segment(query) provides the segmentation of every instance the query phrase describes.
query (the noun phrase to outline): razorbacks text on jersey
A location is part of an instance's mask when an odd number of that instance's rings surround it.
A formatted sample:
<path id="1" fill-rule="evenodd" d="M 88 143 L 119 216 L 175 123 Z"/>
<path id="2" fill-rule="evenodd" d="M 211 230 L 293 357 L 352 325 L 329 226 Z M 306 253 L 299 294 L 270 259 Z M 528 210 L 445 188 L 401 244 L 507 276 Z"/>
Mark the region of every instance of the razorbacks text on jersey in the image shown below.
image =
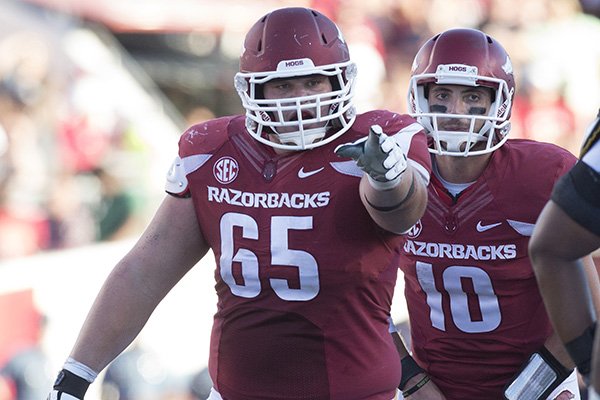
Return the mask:
<path id="1" fill-rule="evenodd" d="M 212 330 L 209 369 L 216 390 L 227 400 L 309 399 L 314 400 L 388 400 L 394 397 L 401 373 L 399 357 L 388 330 L 388 320 L 403 237 L 383 231 L 371 219 L 360 201 L 358 186 L 362 173 L 353 160 L 343 160 L 333 153 L 336 146 L 366 136 L 371 125 L 379 124 L 389 136 L 403 130 L 409 158 L 425 178 L 429 179 L 430 161 L 424 133 L 411 117 L 383 111 L 360 114 L 350 130 L 332 143 L 307 151 L 276 154 L 273 149 L 257 142 L 244 130 L 244 117 L 226 117 L 191 127 L 180 138 L 178 164 L 183 167 L 184 173 L 172 172 L 181 185 L 167 184 L 172 194 L 192 197 L 203 236 L 215 255 L 216 267 L 215 274 L 218 305 Z"/>
<path id="2" fill-rule="evenodd" d="M 577 161 L 573 155 L 553 145 L 523 140 L 510 140 L 494 153 L 483 175 L 454 199 L 434 175 L 428 189 L 428 206 L 424 216 L 408 233 L 401 265 L 405 278 L 405 293 L 409 310 L 413 356 L 429 372 L 447 399 L 489 400 L 503 398 L 502 389 L 534 351 L 540 348 L 552 331 L 528 256 L 528 241 L 538 216 L 549 197 L 554 183 Z"/>

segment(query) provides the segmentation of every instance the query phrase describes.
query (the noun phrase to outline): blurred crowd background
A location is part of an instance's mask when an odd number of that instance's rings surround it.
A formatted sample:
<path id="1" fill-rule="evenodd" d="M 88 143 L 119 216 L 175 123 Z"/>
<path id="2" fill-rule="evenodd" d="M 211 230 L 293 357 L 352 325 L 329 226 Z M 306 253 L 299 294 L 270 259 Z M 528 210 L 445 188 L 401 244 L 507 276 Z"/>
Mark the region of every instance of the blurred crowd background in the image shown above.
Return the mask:
<path id="1" fill-rule="evenodd" d="M 512 136 L 554 142 L 576 152 L 586 124 L 592 119 L 600 102 L 600 21 L 583 12 L 579 0 L 375 0 L 367 2 L 347 0 L 256 2 L 186 0 L 170 1 L 101 0 L 90 2 L 78 0 L 1 0 L 3 26 L 0 37 L 0 259 L 119 238 L 140 230 L 153 207 L 148 207 L 148 196 L 155 196 L 161 184 L 148 185 L 150 179 L 158 177 L 156 158 L 171 157 L 162 143 L 176 143 L 176 135 L 188 125 L 216 116 L 241 113 L 241 105 L 232 85 L 244 33 L 255 20 L 271 8 L 286 5 L 305 5 L 318 9 L 338 22 L 349 43 L 352 55 L 359 65 L 358 96 L 359 111 L 378 107 L 406 112 L 406 93 L 412 59 L 420 45 L 432 35 L 450 27 L 464 26 L 482 29 L 503 43 L 513 58 L 517 80 Z"/>
<path id="2" fill-rule="evenodd" d="M 0 0 L 0 281 L 3 261 L 138 236 L 163 195 L 163 179 L 172 158 L 176 155 L 178 135 L 188 126 L 216 116 L 242 113 L 242 108 L 232 85 L 244 36 L 249 26 L 271 9 L 286 6 L 308 6 L 321 11 L 340 24 L 359 69 L 357 105 L 359 112 L 378 107 L 406 113 L 406 94 L 412 60 L 420 45 L 437 32 L 457 26 L 479 28 L 499 40 L 512 57 L 518 83 L 512 117 L 512 136 L 557 143 L 576 154 L 586 126 L 594 118 L 600 104 L 600 0 L 300 0 L 296 1 L 204 0 Z M 7 361 L 14 343 L 0 343 L 0 367 Z M 2 322 L 2 304 L 0 300 L 0 331 L 7 329 Z"/>

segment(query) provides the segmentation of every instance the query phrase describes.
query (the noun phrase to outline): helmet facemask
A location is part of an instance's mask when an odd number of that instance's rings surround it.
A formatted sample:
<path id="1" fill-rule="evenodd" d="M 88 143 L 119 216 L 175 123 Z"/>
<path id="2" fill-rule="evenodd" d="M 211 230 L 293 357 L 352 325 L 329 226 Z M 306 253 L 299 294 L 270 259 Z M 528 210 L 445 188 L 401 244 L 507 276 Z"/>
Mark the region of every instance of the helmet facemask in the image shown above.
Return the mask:
<path id="1" fill-rule="evenodd" d="M 356 114 L 352 101 L 357 67 L 351 61 L 316 67 L 310 59 L 280 61 L 277 71 L 246 73 L 241 72 L 235 75 L 235 86 L 246 112 L 246 128 L 253 137 L 263 143 L 273 147 L 288 150 L 304 150 L 324 145 L 334 140 L 348 130 L 354 121 Z M 298 97 L 271 99 L 264 99 L 261 86 L 272 79 L 303 77 L 318 74 L 329 77 L 333 88 L 331 92 Z M 268 139 L 269 134 L 277 134 L 278 142 Z M 289 68 L 291 64 L 299 66 L 295 68 Z M 319 123 L 323 126 L 309 127 Z M 334 132 L 326 137 L 328 131 Z M 327 111 L 323 112 L 324 107 Z"/>
<path id="2" fill-rule="evenodd" d="M 473 156 L 490 153 L 502 146 L 507 139 L 510 128 L 510 123 L 508 119 L 511 108 L 514 89 L 509 89 L 505 80 L 479 75 L 477 66 L 457 64 L 438 65 L 436 73 L 415 74 L 410 80 L 408 101 L 412 116 L 416 118 L 426 129 L 431 140 L 430 152 L 438 155 L 461 156 Z M 478 113 L 462 114 L 451 114 L 432 111 L 427 97 L 426 86 L 431 83 L 460 85 L 476 87 L 480 86 L 492 88 L 494 94 L 492 103 L 484 116 Z M 439 130 L 439 119 L 458 119 L 470 121 L 468 130 Z M 485 121 L 480 130 L 475 130 L 477 121 Z"/>

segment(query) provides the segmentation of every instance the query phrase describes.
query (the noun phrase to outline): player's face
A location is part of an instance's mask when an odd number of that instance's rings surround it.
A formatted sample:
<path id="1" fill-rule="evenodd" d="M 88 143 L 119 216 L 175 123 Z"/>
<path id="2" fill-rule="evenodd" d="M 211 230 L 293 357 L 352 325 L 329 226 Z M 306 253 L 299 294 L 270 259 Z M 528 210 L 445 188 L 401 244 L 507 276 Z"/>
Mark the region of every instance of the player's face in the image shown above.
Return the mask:
<path id="1" fill-rule="evenodd" d="M 486 115 L 489 111 L 492 101 L 492 93 L 491 89 L 484 87 L 476 87 L 457 85 L 444 85 L 432 84 L 430 87 L 428 100 L 430 111 L 440 113 L 451 114 L 474 115 Z M 457 131 L 469 131 L 471 121 L 466 118 L 440 118 L 438 122 L 440 130 Z M 475 132 L 479 131 L 484 124 L 484 120 L 475 120 Z"/>
<path id="2" fill-rule="evenodd" d="M 285 99 L 316 95 L 332 91 L 332 84 L 327 76 L 316 74 L 311 76 L 302 77 L 284 78 L 276 79 L 266 82 L 263 87 L 263 92 L 265 99 Z M 306 108 L 302 110 L 302 120 L 312 119 L 317 117 L 317 112 L 315 108 Z M 285 121 L 298 121 L 298 116 L 296 110 L 291 110 L 284 114 Z M 278 129 L 281 133 L 285 133 L 297 130 L 297 127 L 283 127 Z M 326 122 L 310 124 L 304 127 L 310 129 L 324 126 Z M 328 115 L 328 106 L 321 106 L 321 115 Z M 277 114 L 271 117 L 277 119 Z"/>

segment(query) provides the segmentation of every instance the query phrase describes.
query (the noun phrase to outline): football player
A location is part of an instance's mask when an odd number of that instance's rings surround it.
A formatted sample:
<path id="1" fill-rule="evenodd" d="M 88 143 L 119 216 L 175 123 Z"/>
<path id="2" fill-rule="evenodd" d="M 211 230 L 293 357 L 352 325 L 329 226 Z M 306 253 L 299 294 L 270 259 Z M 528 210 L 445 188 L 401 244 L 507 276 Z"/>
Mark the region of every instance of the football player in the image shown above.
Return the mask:
<path id="1" fill-rule="evenodd" d="M 414 59 L 408 93 L 409 110 L 427 130 L 433 171 L 425 214 L 408 233 L 401 262 L 410 324 L 412 357 L 397 337 L 403 368 L 401 388 L 405 397 L 412 399 L 532 399 L 579 398 L 577 378 L 571 361 L 554 334 L 540 294 L 528 255 L 528 242 L 539 213 L 550 196 L 553 185 L 577 160 L 573 155 L 554 145 L 526 140 L 508 139 L 515 82 L 510 57 L 498 41 L 483 32 L 472 29 L 451 29 L 434 36 L 422 46 Z"/>
<path id="2" fill-rule="evenodd" d="M 168 174 L 165 200 L 137 244 L 116 266 L 102 288 L 49 398 L 54 399 L 82 399 L 90 382 L 136 337 L 159 302 L 188 270 L 211 250 L 215 256 L 218 303 L 211 335 L 209 370 L 214 387 L 209 399 L 244 400 L 310 399 L 315 400 L 390 400 L 396 396 L 402 368 L 387 327 L 403 238 L 400 234 L 412 227 L 424 211 L 431 165 L 424 130 L 412 117 L 385 111 L 372 111 L 357 116 L 352 103 L 356 70 L 339 28 L 324 15 L 306 8 L 282 8 L 265 15 L 252 26 L 246 36 L 235 85 L 246 111 L 245 115 L 223 117 L 190 127 L 179 139 L 179 153 Z"/>
<path id="3" fill-rule="evenodd" d="M 529 244 L 530 254 L 543 298 L 557 333 L 565 345 L 571 357 L 584 377 L 589 378 L 596 325 L 596 311 L 592 306 L 594 292 L 588 289 L 588 285 L 597 285 L 597 275 L 586 275 L 581 259 L 600 247 L 600 113 L 587 132 L 578 163 L 559 180 L 553 191 L 551 199 L 543 209 Z M 600 400 L 600 355 L 595 354 L 589 399 Z M 596 348 L 600 350 L 600 344 L 596 344 Z"/>

